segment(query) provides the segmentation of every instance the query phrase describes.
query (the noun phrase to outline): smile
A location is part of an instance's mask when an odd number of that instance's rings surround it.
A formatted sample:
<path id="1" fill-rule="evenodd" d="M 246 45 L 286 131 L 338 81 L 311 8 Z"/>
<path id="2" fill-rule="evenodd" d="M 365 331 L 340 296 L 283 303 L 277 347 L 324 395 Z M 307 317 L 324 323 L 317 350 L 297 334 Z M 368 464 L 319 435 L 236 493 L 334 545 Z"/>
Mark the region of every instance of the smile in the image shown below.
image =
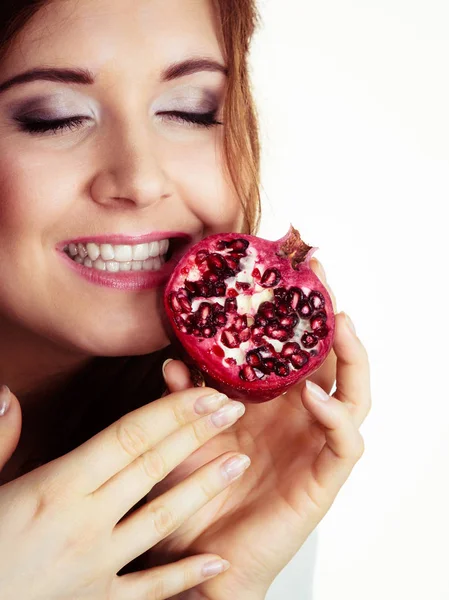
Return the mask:
<path id="1" fill-rule="evenodd" d="M 89 268 L 95 269 L 101 271 L 117 272 L 128 271 L 157 271 L 165 264 L 170 243 L 167 239 L 146 243 L 130 245 L 97 244 L 93 242 L 79 243 L 71 243 L 64 248 L 64 252 L 73 260 L 77 263 Z"/>

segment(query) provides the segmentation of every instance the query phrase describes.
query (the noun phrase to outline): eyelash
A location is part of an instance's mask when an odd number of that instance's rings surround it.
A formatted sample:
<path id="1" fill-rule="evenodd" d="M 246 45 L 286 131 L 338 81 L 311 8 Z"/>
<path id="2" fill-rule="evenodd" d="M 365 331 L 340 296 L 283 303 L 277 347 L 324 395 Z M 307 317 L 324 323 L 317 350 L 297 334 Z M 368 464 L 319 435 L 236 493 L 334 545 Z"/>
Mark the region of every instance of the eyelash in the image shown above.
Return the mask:
<path id="1" fill-rule="evenodd" d="M 51 131 L 55 134 L 66 129 L 76 130 L 88 117 L 71 117 L 73 118 L 61 120 L 48 120 L 38 119 L 34 120 L 18 119 L 22 130 L 32 134 L 44 134 Z M 208 128 L 224 124 L 216 119 L 216 111 L 212 111 L 207 113 L 190 113 L 178 111 L 173 111 L 161 114 L 170 115 L 171 119 L 193 124 L 200 127 Z"/>

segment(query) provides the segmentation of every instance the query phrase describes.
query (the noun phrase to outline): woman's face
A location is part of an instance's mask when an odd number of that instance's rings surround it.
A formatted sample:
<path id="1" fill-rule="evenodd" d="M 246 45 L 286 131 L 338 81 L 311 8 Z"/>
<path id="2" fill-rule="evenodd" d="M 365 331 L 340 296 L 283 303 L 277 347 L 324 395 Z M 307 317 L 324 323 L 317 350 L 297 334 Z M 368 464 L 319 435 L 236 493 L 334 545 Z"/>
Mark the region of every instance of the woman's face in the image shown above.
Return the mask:
<path id="1" fill-rule="evenodd" d="M 156 299 L 168 273 L 158 274 L 158 259 L 150 258 L 143 269 L 157 269 L 153 277 L 140 273 L 136 289 L 117 287 L 117 267 L 106 262 L 128 262 L 127 275 L 139 273 L 139 266 L 126 260 L 127 248 L 98 264 L 113 287 L 98 284 L 83 276 L 73 260 L 60 253 L 72 241 L 83 240 L 114 245 L 113 235 L 136 237 L 149 234 L 151 240 L 184 235 L 196 241 L 212 232 L 235 230 L 241 225 L 241 210 L 225 172 L 222 150 L 223 128 L 220 124 L 207 127 L 177 119 L 173 112 L 207 114 L 203 119 L 221 121 L 227 75 L 219 70 L 204 70 L 163 80 L 164 71 L 174 63 L 201 57 L 225 64 L 217 37 L 216 23 L 208 0 L 77 0 L 48 4 L 26 28 L 0 67 L 0 85 L 28 69 L 89 69 L 96 81 L 91 84 L 38 80 L 12 86 L 0 91 L 0 327 L 14 343 L 15 331 L 25 345 L 28 334 L 39 352 L 37 340 L 78 356 L 106 356 L 144 354 L 165 346 L 168 342 L 161 324 Z M 27 121 L 65 119 L 82 116 L 82 120 L 63 130 L 33 133 L 26 130 Z M 153 254 L 164 252 L 164 244 L 152 244 Z M 0 345 L 0 353 L 7 354 L 7 347 Z M 95 254 L 95 244 L 88 247 Z"/>

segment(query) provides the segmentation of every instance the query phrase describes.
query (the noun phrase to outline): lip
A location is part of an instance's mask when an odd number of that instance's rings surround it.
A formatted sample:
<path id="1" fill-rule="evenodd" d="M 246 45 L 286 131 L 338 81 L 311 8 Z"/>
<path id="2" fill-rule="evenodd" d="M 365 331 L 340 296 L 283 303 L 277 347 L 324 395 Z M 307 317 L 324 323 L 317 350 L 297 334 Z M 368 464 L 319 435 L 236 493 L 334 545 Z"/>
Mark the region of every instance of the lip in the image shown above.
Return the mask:
<path id="1" fill-rule="evenodd" d="M 61 242 L 56 245 L 56 250 L 63 252 L 65 247 L 70 244 L 85 243 L 92 242 L 97 244 L 126 245 L 133 245 L 147 243 L 154 241 L 158 241 L 166 239 L 184 239 L 188 243 L 192 240 L 191 236 L 183 232 L 163 231 L 151 232 L 153 233 L 128 235 L 120 234 L 110 234 L 86 236 L 71 239 Z"/>
<path id="2" fill-rule="evenodd" d="M 101 286 L 124 291 L 135 291 L 155 288 L 163 286 L 168 280 L 177 263 L 192 242 L 192 237 L 186 233 L 165 231 L 148 234 L 127 236 L 120 234 L 84 237 L 72 239 L 59 243 L 56 247 L 57 253 L 69 268 L 91 283 Z M 75 262 L 64 252 L 64 248 L 71 244 L 93 242 L 99 244 L 103 243 L 118 244 L 140 244 L 165 239 L 175 239 L 180 241 L 172 248 L 172 254 L 169 260 L 157 271 L 125 271 L 116 273 L 89 268 Z"/>

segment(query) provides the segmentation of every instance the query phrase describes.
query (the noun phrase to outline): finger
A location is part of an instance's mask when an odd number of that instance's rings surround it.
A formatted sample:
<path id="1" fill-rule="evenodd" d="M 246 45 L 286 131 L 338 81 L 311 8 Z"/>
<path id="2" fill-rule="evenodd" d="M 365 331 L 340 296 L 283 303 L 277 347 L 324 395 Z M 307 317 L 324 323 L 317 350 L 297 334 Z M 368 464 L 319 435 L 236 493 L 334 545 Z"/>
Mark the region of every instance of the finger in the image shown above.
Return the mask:
<path id="1" fill-rule="evenodd" d="M 60 479 L 64 478 L 63 485 L 70 487 L 73 491 L 88 494 L 93 492 L 152 447 L 188 423 L 200 418 L 202 413 L 197 411 L 201 410 L 212 411 L 222 405 L 226 399 L 212 388 L 194 388 L 169 395 L 130 412 L 74 450 L 56 460 L 64 463 L 64 468 L 60 470 Z M 213 395 L 212 405 L 206 409 L 199 406 L 199 400 Z"/>
<path id="2" fill-rule="evenodd" d="M 308 492 L 318 505 L 322 504 L 324 498 L 319 498 L 318 494 L 325 493 L 328 499 L 334 499 L 339 490 L 348 477 L 357 461 L 362 457 L 364 450 L 364 441 L 353 420 L 346 405 L 331 396 L 327 395 L 322 389 L 309 382 L 302 390 L 302 400 L 304 405 L 316 418 L 324 431 L 326 442 L 312 466 L 313 480 L 318 484 L 316 488 L 311 488 Z"/>
<path id="3" fill-rule="evenodd" d="M 370 372 L 368 356 L 365 348 L 355 333 L 351 329 L 346 320 L 346 316 L 344 312 L 337 314 L 334 346 L 337 358 L 336 392 L 332 395 L 339 401 L 346 403 L 354 419 L 355 425 L 359 427 L 367 415 L 371 407 Z"/>
<path id="4" fill-rule="evenodd" d="M 193 387 L 193 384 L 191 380 L 189 370 L 183 362 L 179 360 L 168 359 L 163 365 L 162 369 L 164 378 L 168 388 L 169 393 L 184 390 Z"/>
<path id="5" fill-rule="evenodd" d="M 186 558 L 171 564 L 158 567 L 121 576 L 117 576 L 113 582 L 110 598 L 112 600 L 164 600 L 200 584 L 229 569 L 230 563 L 215 555 L 201 555 Z"/>
<path id="6" fill-rule="evenodd" d="M 245 413 L 245 404 L 234 401 L 225 404 L 217 411 L 210 415 L 191 422 L 160 442 L 147 452 L 143 454 L 125 469 L 120 472 L 91 495 L 100 508 L 101 513 L 106 522 L 115 524 L 138 502 L 151 491 L 154 486 L 161 481 L 176 467 L 195 451 L 209 440 L 238 420 Z"/>
<path id="7" fill-rule="evenodd" d="M 17 448 L 20 438 L 22 427 L 22 413 L 20 404 L 15 396 L 5 384 L 0 387 L 0 470 L 3 469 Z"/>
<path id="8" fill-rule="evenodd" d="M 334 349 L 332 348 L 321 367 L 310 377 L 311 380 L 328 392 L 330 392 L 334 384 L 336 378 L 337 358 Z M 319 278 L 328 291 L 332 301 L 334 313 L 337 311 L 337 302 L 334 294 L 327 282 L 326 274 L 322 265 L 317 259 L 313 257 L 310 262 L 310 266 L 314 272 Z"/>
<path id="9" fill-rule="evenodd" d="M 333 306 L 334 312 L 335 314 L 337 311 L 337 303 L 336 298 L 334 293 L 330 287 L 327 281 L 327 277 L 323 266 L 319 260 L 314 257 L 310 261 L 310 267 L 318 277 L 327 290 L 331 298 Z"/>
<path id="10" fill-rule="evenodd" d="M 230 485 L 234 481 L 243 474 L 250 464 L 250 460 L 248 456 L 232 453 L 226 453 L 198 469 L 185 480 L 149 503 L 138 509 L 131 515 L 119 523 L 114 529 L 112 535 L 111 551 L 114 568 L 121 567 L 148 550 L 173 532 L 183 523 Z"/>

